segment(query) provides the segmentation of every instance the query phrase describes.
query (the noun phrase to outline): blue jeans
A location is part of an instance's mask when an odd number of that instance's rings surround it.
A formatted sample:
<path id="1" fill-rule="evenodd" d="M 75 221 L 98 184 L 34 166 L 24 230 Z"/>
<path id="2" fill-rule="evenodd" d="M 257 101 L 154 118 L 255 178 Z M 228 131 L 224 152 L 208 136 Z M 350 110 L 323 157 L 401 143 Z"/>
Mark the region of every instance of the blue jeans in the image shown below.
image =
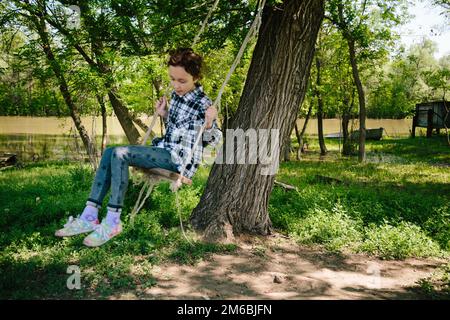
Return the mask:
<path id="1" fill-rule="evenodd" d="M 111 186 L 111 194 L 108 206 L 108 210 L 113 211 L 121 211 L 123 204 L 125 194 L 128 186 L 129 174 L 129 166 L 145 168 L 161 168 L 179 173 L 178 172 L 177 165 L 172 162 L 171 155 L 169 151 L 163 148 L 134 145 L 113 147 L 105 149 L 103 154 L 93 182 L 90 195 L 88 200 L 88 204 L 100 207 L 106 194 Z"/>

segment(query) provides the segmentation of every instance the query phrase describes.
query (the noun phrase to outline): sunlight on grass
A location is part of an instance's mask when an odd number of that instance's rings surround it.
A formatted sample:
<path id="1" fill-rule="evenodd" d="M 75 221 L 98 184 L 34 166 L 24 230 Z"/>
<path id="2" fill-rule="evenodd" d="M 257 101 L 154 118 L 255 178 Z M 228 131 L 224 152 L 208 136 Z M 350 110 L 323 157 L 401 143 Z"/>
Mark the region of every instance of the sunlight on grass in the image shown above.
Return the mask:
<path id="1" fill-rule="evenodd" d="M 90 249 L 83 246 L 83 235 L 66 239 L 54 238 L 54 232 L 66 222 L 69 215 L 77 216 L 84 207 L 94 174 L 87 166 L 74 163 L 48 163 L 29 164 L 22 169 L 9 169 L 0 173 L 0 267 L 3 277 L 0 287 L 1 298 L 61 298 L 106 297 L 119 290 L 156 285 L 152 273 L 152 267 L 167 261 L 192 265 L 214 253 L 230 253 L 238 248 L 233 245 L 214 245 L 197 242 L 187 223 L 189 216 L 199 201 L 207 180 L 210 167 L 200 168 L 191 187 L 180 189 L 181 216 L 185 224 L 186 232 L 195 246 L 189 245 L 180 232 L 178 212 L 175 207 L 175 198 L 167 182 L 158 185 L 137 217 L 133 228 L 129 224 L 129 213 L 137 198 L 140 188 L 131 181 L 125 202 L 123 217 L 125 227 L 123 233 L 113 241 L 100 248 Z M 269 213 L 274 227 L 280 232 L 288 234 L 300 244 L 320 245 L 331 251 L 362 252 L 386 259 L 403 259 L 409 257 L 437 257 L 448 256 L 450 252 L 450 171 L 447 165 L 450 158 L 450 148 L 441 146 L 437 139 L 427 143 L 424 138 L 388 140 L 368 143 L 367 163 L 361 164 L 353 157 L 343 157 L 338 154 L 338 143 L 326 141 L 331 154 L 320 158 L 317 152 L 317 141 L 309 137 L 310 149 L 301 161 L 282 162 L 276 180 L 297 186 L 298 191 L 287 191 L 275 185 L 270 198 Z M 66 287 L 68 265 L 78 265 L 82 271 L 83 289 L 78 291 L 69 291 Z M 435 147 L 439 154 L 429 152 Z"/>

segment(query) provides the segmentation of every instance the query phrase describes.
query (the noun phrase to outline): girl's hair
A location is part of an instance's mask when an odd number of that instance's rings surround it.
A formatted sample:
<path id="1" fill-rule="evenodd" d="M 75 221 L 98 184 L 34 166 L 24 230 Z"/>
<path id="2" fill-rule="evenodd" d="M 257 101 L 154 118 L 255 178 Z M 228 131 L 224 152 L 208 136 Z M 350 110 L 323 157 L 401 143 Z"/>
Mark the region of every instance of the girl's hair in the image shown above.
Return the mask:
<path id="1" fill-rule="evenodd" d="M 170 66 L 181 66 L 190 74 L 194 77 L 194 79 L 198 80 L 202 78 L 202 74 L 201 74 L 203 63 L 203 58 L 199 55 L 194 52 L 191 48 L 178 48 L 180 49 L 173 50 L 169 52 L 170 56 L 167 65 Z"/>

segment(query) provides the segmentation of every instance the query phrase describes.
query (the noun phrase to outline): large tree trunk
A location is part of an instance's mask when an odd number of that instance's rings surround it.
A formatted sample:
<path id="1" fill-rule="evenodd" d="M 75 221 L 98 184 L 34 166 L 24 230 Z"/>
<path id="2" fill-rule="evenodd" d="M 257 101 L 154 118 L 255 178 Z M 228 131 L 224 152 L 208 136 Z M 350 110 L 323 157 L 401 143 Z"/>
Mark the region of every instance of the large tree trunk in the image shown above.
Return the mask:
<path id="1" fill-rule="evenodd" d="M 323 130 L 323 101 L 321 93 L 321 62 L 319 57 L 316 57 L 316 67 L 317 71 L 316 86 L 315 94 L 316 94 L 318 106 L 317 118 L 318 124 L 318 134 L 320 149 L 320 155 L 323 156 L 327 154 L 327 150 L 324 139 Z"/>
<path id="2" fill-rule="evenodd" d="M 317 36 L 323 17 L 323 0 L 286 0 L 283 4 L 276 7 L 266 6 L 263 13 L 263 19 L 259 35 L 238 109 L 230 124 L 231 129 L 241 128 L 245 131 L 249 129 L 279 129 L 279 142 L 285 141 L 293 128 L 299 106 L 302 102 L 306 89 Z M 274 180 L 274 175 L 264 175 L 261 171 L 268 167 L 259 160 L 257 164 L 214 164 L 204 192 L 191 217 L 192 226 L 198 231 L 203 231 L 207 239 L 216 240 L 226 237 L 245 232 L 267 235 L 271 233 L 272 226 L 268 213 L 268 203 Z M 272 155 L 277 165 L 280 154 L 279 147 Z M 236 154 L 237 147 L 235 144 L 232 156 Z M 224 137 L 224 146 L 228 137 Z"/>
<path id="3" fill-rule="evenodd" d="M 353 76 L 357 89 L 359 101 L 359 120 L 360 124 L 359 133 L 359 143 L 358 162 L 364 162 L 366 155 L 365 151 L 366 131 L 366 116 L 365 95 L 361 80 L 360 79 L 356 58 L 355 44 L 354 40 L 350 39 L 349 38 L 348 42 L 350 58 L 352 69 Z"/>

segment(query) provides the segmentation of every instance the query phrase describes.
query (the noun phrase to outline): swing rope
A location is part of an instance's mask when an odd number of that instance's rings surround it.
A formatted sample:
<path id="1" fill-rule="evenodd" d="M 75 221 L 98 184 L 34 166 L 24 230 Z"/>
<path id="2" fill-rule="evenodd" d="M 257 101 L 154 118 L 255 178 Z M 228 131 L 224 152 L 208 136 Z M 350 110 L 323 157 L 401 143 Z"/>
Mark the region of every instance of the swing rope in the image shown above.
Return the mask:
<path id="1" fill-rule="evenodd" d="M 215 2 L 208 12 L 207 16 L 205 18 L 199 31 L 195 37 L 191 46 L 192 47 L 194 47 L 197 43 L 199 41 L 200 37 L 203 33 L 212 14 L 214 12 L 218 5 L 220 0 L 216 0 Z"/>
<path id="2" fill-rule="evenodd" d="M 153 174 L 143 173 L 148 177 L 141 190 L 138 199 L 130 215 L 130 222 L 133 223 L 136 215 L 141 209 L 156 183 L 160 180 L 167 180 L 171 181 L 171 189 L 175 194 L 177 211 L 179 216 L 181 229 L 184 237 L 188 243 L 192 245 L 191 241 L 187 237 L 184 230 L 181 214 L 181 208 L 177 191 L 182 185 L 186 168 L 191 160 L 203 134 L 206 129 L 206 122 L 201 128 L 196 137 L 194 145 L 183 164 L 177 179 L 175 181 L 164 177 L 157 177 Z M 262 0 L 259 4 L 256 15 L 242 44 L 223 82 L 216 98 L 212 106 L 217 108 L 220 114 L 220 103 L 224 90 L 236 68 L 240 62 L 243 54 L 248 44 L 258 33 L 261 22 L 262 13 L 266 0 Z M 205 19 L 199 32 L 194 39 L 192 46 L 194 46 L 198 41 L 206 26 L 209 19 L 219 2 L 219 0 L 217 0 L 209 11 Z M 142 142 L 142 145 L 145 145 L 158 117 L 158 113 L 155 111 L 152 121 Z M 141 201 L 145 188 L 148 188 L 146 195 Z"/>
<path id="3" fill-rule="evenodd" d="M 133 209 L 130 215 L 130 220 L 133 225 L 135 217 L 142 207 L 150 194 L 153 188 L 156 183 L 154 178 L 150 177 L 147 180 L 146 178 L 144 184 L 142 187 L 137 200 Z M 196 45 L 201 35 L 204 31 L 207 25 L 207 23 L 213 12 L 218 5 L 220 0 L 216 0 L 215 2 L 208 12 L 207 16 L 205 18 L 199 31 L 194 38 L 192 45 L 192 47 Z M 148 139 L 153 129 L 156 124 L 158 118 L 158 114 L 155 109 L 152 119 L 151 123 L 147 131 L 141 144 L 146 145 Z M 175 183 L 175 186 L 172 182 L 171 188 L 175 193 L 181 184 L 181 178 Z M 142 200 L 142 194 L 147 187 L 148 189 L 146 196 Z M 166 97 L 168 89 L 164 94 Z M 181 214 L 180 216 L 180 223 L 181 221 Z M 196 145 L 195 143 L 194 149 Z"/>

